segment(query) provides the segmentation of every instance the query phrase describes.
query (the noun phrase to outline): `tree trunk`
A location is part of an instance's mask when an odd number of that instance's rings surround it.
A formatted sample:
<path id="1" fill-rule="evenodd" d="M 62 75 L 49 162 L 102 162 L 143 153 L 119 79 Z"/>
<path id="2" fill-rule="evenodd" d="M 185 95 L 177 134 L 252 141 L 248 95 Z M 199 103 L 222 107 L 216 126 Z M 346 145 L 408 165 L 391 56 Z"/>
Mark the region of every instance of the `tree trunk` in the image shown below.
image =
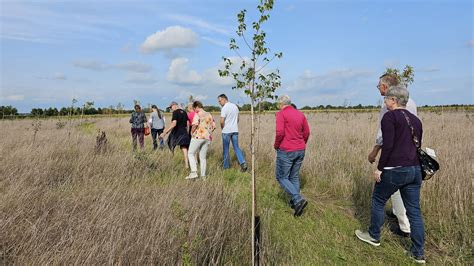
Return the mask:
<path id="1" fill-rule="evenodd" d="M 255 229 L 256 223 L 255 225 L 256 209 L 256 187 L 255 164 L 255 123 L 254 104 L 254 100 L 252 97 L 251 102 L 251 141 L 250 145 L 251 151 L 251 164 L 252 186 L 252 218 L 251 216 L 252 222 L 252 265 L 255 265 L 256 259 L 255 253 L 256 249 L 255 236 Z"/>

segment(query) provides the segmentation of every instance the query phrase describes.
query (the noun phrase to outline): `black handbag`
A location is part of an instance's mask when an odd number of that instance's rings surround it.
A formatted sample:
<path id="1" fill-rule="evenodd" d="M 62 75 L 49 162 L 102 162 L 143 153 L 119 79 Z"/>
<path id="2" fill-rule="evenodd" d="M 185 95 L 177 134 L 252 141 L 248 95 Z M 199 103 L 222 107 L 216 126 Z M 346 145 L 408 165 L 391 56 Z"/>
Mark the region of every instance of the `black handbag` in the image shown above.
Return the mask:
<path id="1" fill-rule="evenodd" d="M 432 178 L 439 169 L 439 163 L 422 149 L 419 141 L 416 135 L 415 134 L 414 129 L 410 122 L 410 120 L 407 114 L 403 111 L 401 111 L 404 115 L 407 122 L 411 130 L 413 141 L 414 144 L 417 149 L 417 155 L 419 159 L 422 172 L 422 179 L 424 180 L 428 180 Z"/>

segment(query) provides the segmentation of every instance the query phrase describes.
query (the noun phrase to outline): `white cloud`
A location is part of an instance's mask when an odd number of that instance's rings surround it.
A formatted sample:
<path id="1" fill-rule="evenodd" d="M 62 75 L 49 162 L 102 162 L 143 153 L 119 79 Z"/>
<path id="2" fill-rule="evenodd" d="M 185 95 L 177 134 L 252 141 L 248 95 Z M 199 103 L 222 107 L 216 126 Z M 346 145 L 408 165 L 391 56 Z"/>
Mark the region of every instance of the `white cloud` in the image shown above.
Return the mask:
<path id="1" fill-rule="evenodd" d="M 468 46 L 470 47 L 474 47 L 474 39 L 469 41 L 468 42 Z"/>
<path id="2" fill-rule="evenodd" d="M 196 46 L 198 42 L 198 35 L 190 29 L 179 26 L 170 26 L 162 31 L 158 31 L 147 38 L 140 48 L 143 53 L 152 53 L 161 50 L 170 50 L 174 48 L 190 48 Z"/>
<path id="3" fill-rule="evenodd" d="M 75 67 L 87 69 L 91 70 L 100 71 L 107 69 L 108 67 L 107 65 L 101 62 L 93 60 L 81 60 L 73 62 L 73 64 Z"/>
<path id="4" fill-rule="evenodd" d="M 57 3 L 51 3 L 51 1 L 2 1 L 2 13 L 0 17 L 0 24 L 2 24 L 2 31 L 0 38 L 10 39 L 38 43 L 57 43 L 67 41 L 74 41 L 86 39 L 99 41 L 116 39 L 119 30 L 129 25 L 124 24 L 125 19 L 114 16 L 113 13 L 96 15 L 91 12 L 84 11 L 84 9 L 74 8 L 67 10 L 63 8 L 57 8 Z"/>
<path id="5" fill-rule="evenodd" d="M 5 100 L 12 101 L 23 101 L 25 97 L 23 97 L 25 96 L 20 94 L 16 94 L 14 95 L 10 95 L 3 97 Z"/>
<path id="6" fill-rule="evenodd" d="M 128 75 L 126 79 L 126 82 L 132 83 L 143 84 L 153 84 L 157 82 L 157 79 L 152 76 L 153 75 L 145 74 L 131 74 L 133 75 Z"/>
<path id="7" fill-rule="evenodd" d="M 180 89 L 179 92 L 178 96 L 175 97 L 175 99 L 180 100 L 188 100 L 190 95 L 192 95 L 195 100 L 203 101 L 207 99 L 209 97 L 206 95 L 196 94 L 190 91 L 185 89 Z"/>
<path id="8" fill-rule="evenodd" d="M 229 28 L 223 27 L 220 25 L 213 24 L 202 19 L 197 17 L 185 15 L 184 15 L 173 14 L 168 16 L 168 18 L 181 23 L 191 25 L 199 28 L 203 30 L 208 31 L 214 32 L 228 36 L 231 36 L 231 32 L 232 32 Z"/>
<path id="9" fill-rule="evenodd" d="M 60 72 L 55 72 L 57 73 L 52 74 L 54 75 L 42 77 L 38 77 L 38 79 L 53 80 L 67 80 L 67 78 L 65 74 Z"/>
<path id="10" fill-rule="evenodd" d="M 65 75 L 65 74 L 58 72 L 54 74 L 53 79 L 58 80 L 65 80 L 67 79 Z"/>
<path id="11" fill-rule="evenodd" d="M 362 78 L 366 78 L 372 75 L 372 71 L 363 70 L 345 69 L 341 69 L 328 72 L 323 74 L 317 75 L 310 71 L 311 70 L 306 70 L 299 78 L 289 84 L 288 91 L 292 92 L 317 91 L 321 93 L 337 93 L 346 90 L 350 84 L 354 84 L 357 80 Z"/>
<path id="12" fill-rule="evenodd" d="M 208 42 L 216 45 L 219 46 L 226 48 L 230 47 L 229 46 L 229 44 L 223 41 L 203 36 L 203 37 L 200 38 L 207 41 L 208 41 Z"/>
<path id="13" fill-rule="evenodd" d="M 202 81 L 202 77 L 194 70 L 188 70 L 188 58 L 179 57 L 172 60 L 168 71 L 167 76 L 168 81 L 176 83 L 185 84 L 197 84 Z"/>
<path id="14" fill-rule="evenodd" d="M 212 87 L 219 86 L 232 86 L 235 82 L 232 77 L 221 77 L 218 72 L 219 69 L 224 69 L 225 61 L 221 61 L 217 66 L 206 69 L 200 73 L 195 70 L 189 70 L 188 63 L 189 63 L 189 59 L 181 57 L 172 60 L 168 71 L 167 76 L 168 81 L 173 82 L 179 84 L 187 84 L 192 85 L 201 84 L 205 84 Z M 232 63 L 231 70 L 233 72 L 239 72 L 239 67 L 242 61 L 241 57 L 229 57 Z M 247 65 L 249 65 L 250 60 L 246 57 L 242 59 L 247 62 Z"/>
<path id="15" fill-rule="evenodd" d="M 133 61 L 115 64 L 107 64 L 99 61 L 91 60 L 80 60 L 72 63 L 76 67 L 97 71 L 101 71 L 113 69 L 123 70 L 127 71 L 132 72 L 144 73 L 152 71 L 152 66 L 147 64 L 142 63 Z"/>
<path id="16" fill-rule="evenodd" d="M 152 68 L 150 65 L 142 63 L 136 62 L 128 62 L 124 63 L 120 63 L 112 66 L 114 67 L 114 68 L 128 71 L 135 72 L 144 73 L 149 72 L 153 69 Z"/>

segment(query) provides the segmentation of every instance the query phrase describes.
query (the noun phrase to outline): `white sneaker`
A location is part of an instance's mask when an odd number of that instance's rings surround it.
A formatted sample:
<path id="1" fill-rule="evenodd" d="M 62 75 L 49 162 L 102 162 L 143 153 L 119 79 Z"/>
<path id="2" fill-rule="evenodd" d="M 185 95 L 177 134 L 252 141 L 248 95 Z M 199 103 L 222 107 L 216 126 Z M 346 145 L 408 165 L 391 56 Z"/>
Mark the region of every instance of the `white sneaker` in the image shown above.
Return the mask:
<path id="1" fill-rule="evenodd" d="M 186 175 L 185 179 L 194 179 L 199 177 L 197 173 L 196 172 L 192 172 L 187 176 Z"/>
<path id="2" fill-rule="evenodd" d="M 377 239 L 372 238 L 368 232 L 364 232 L 360 230 L 356 230 L 355 233 L 356 236 L 361 240 L 365 242 L 374 246 L 380 246 L 380 241 L 376 240 Z"/>

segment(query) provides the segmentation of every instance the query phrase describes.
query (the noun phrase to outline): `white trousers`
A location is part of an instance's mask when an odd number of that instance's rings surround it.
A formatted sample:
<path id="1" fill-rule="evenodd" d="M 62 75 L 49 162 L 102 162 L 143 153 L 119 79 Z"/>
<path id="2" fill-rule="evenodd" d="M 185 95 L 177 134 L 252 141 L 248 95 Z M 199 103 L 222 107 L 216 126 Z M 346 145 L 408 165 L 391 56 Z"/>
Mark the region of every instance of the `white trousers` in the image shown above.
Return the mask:
<path id="1" fill-rule="evenodd" d="M 406 210 L 399 190 L 398 190 L 391 196 L 392 204 L 392 208 L 393 212 L 397 217 L 400 229 L 404 232 L 406 233 L 410 233 L 411 232 L 410 228 L 410 224 L 408 218 L 406 214 Z"/>
<path id="2" fill-rule="evenodd" d="M 191 139 L 190 145 L 188 151 L 188 157 L 191 170 L 191 172 L 196 172 L 197 174 L 197 164 L 195 156 L 195 155 L 199 150 L 199 155 L 200 165 L 201 175 L 199 176 L 203 177 L 206 176 L 206 158 L 209 144 L 209 140 L 203 139 L 193 139 L 195 138 Z"/>

